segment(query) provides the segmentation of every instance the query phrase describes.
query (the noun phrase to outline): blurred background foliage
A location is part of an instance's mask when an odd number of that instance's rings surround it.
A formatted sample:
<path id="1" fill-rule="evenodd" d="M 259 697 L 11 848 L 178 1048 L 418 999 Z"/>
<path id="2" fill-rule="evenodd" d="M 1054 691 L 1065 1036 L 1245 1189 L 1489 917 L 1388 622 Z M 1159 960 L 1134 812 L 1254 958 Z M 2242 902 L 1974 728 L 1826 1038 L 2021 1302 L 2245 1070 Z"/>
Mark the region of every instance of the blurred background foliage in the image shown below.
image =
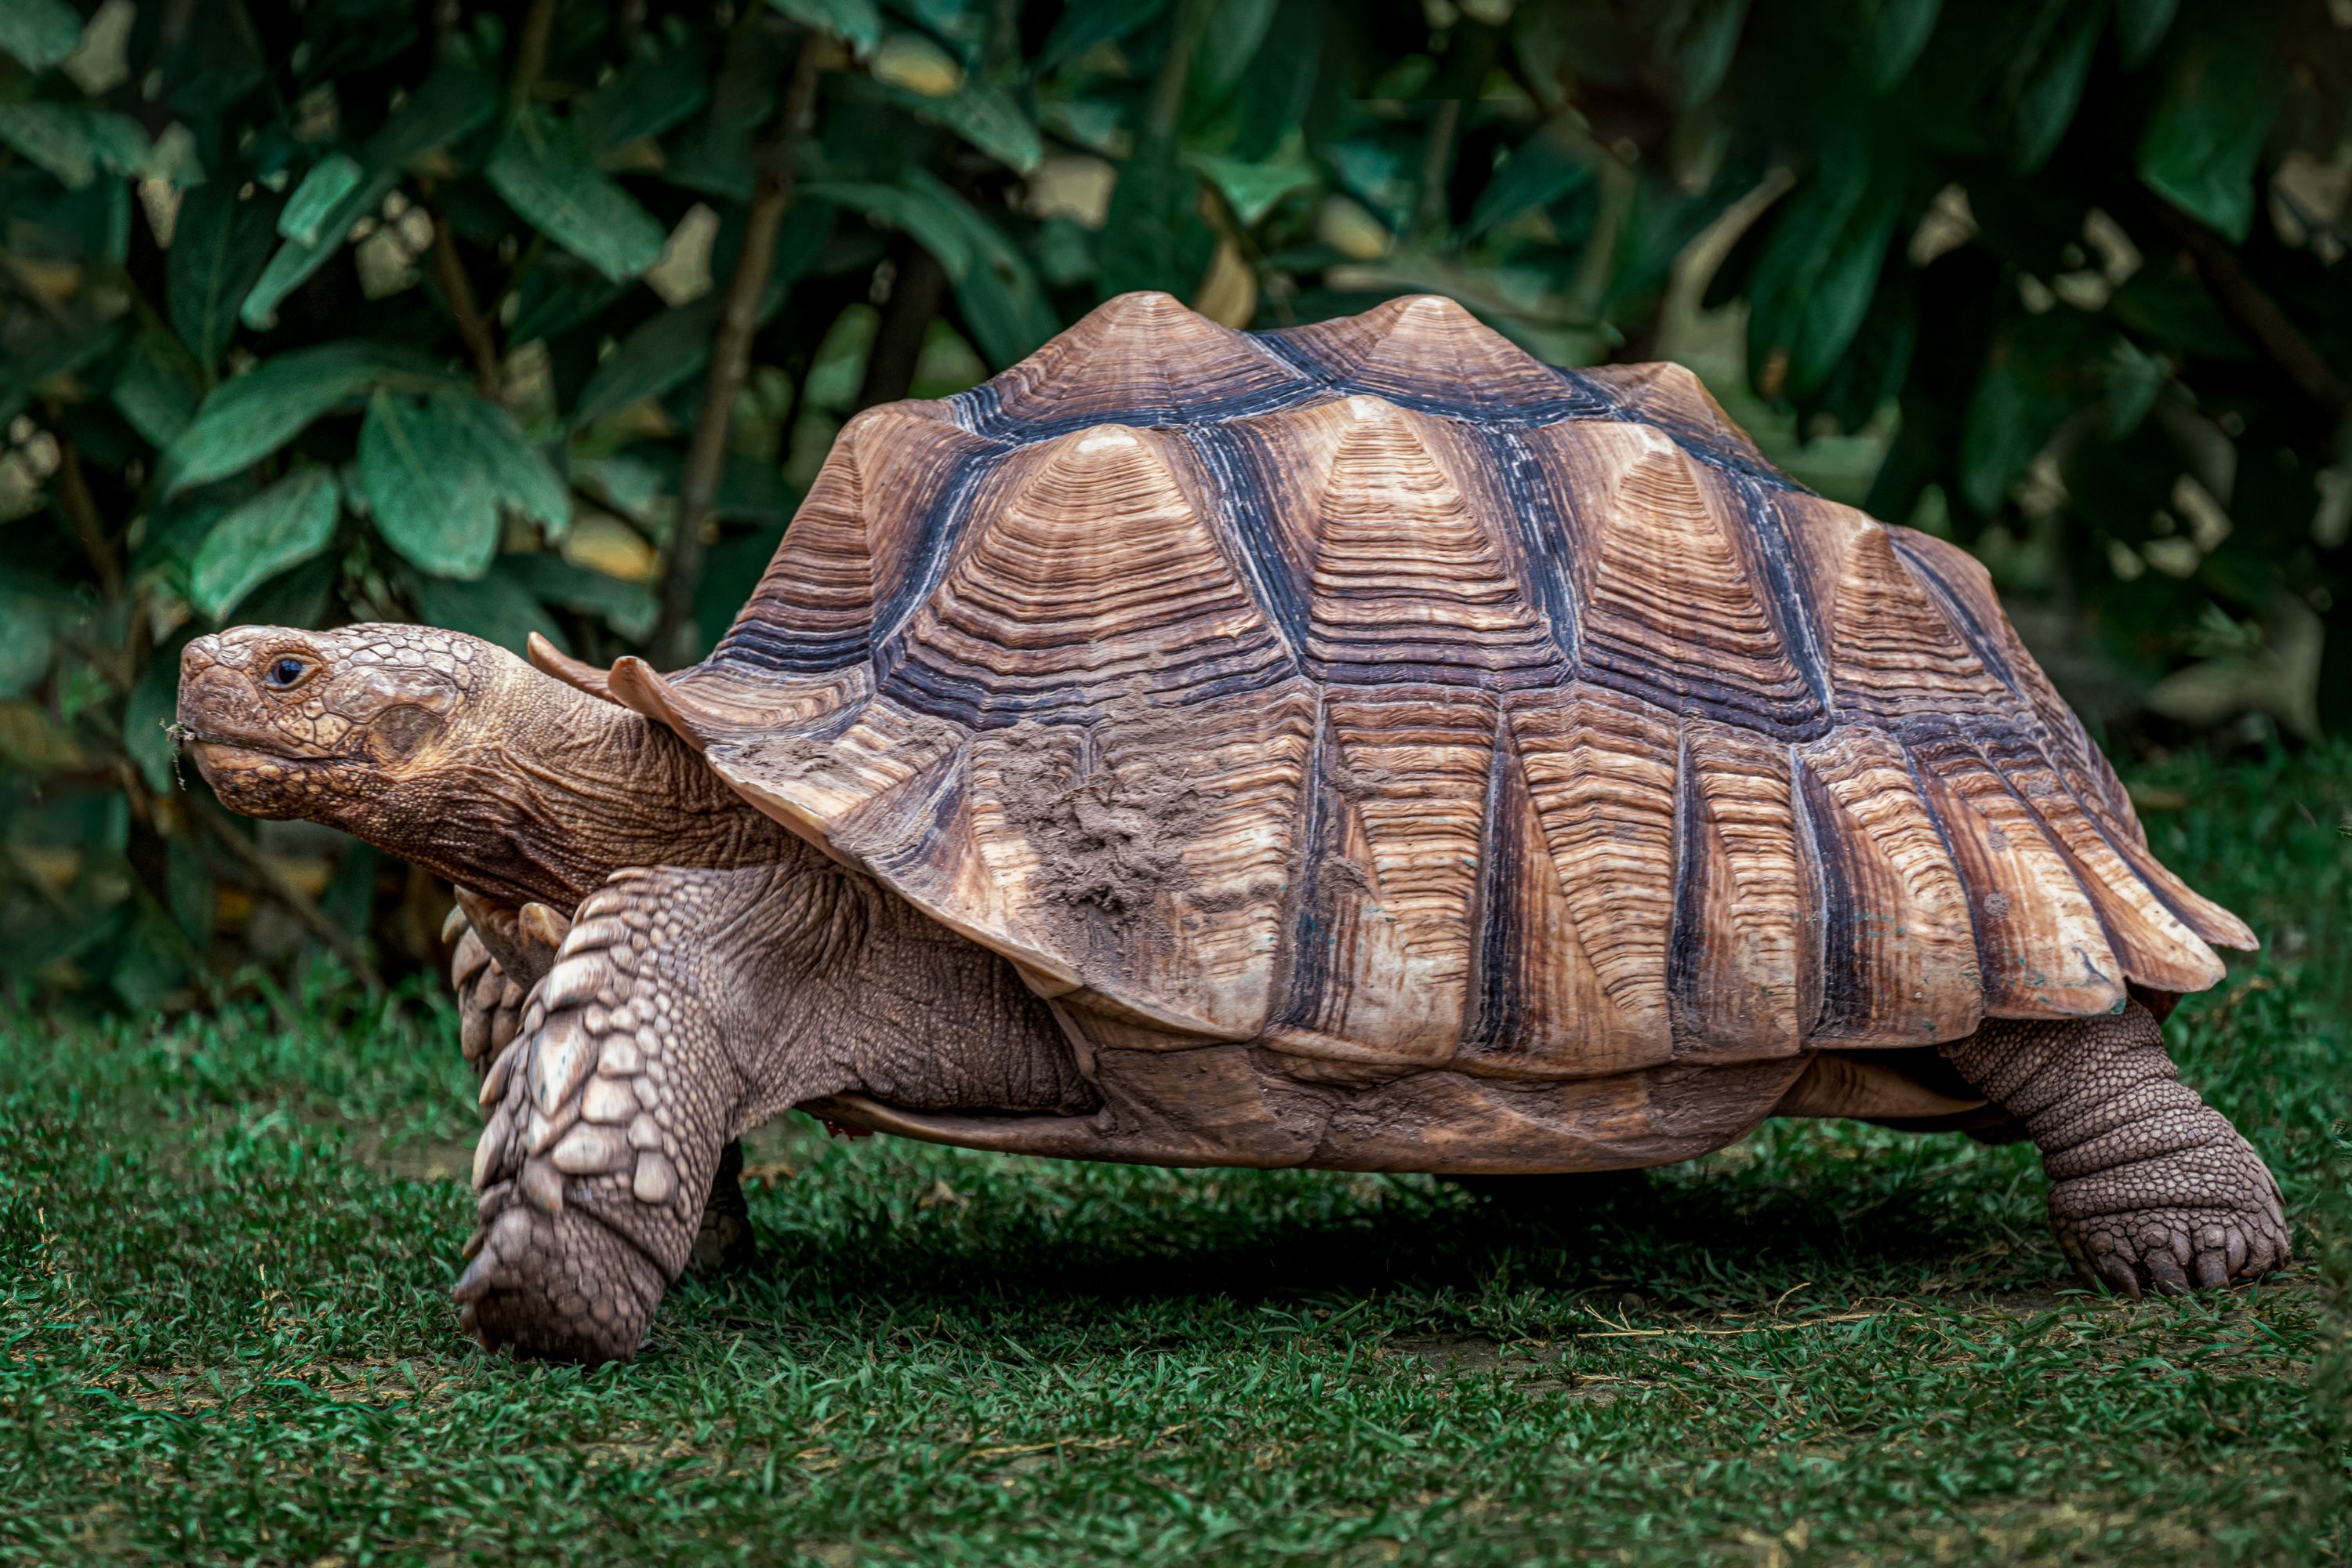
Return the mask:
<path id="1" fill-rule="evenodd" d="M 444 889 L 321 829 L 233 822 L 174 769 L 168 722 L 180 644 L 222 623 L 425 619 L 517 646 L 532 629 L 595 661 L 636 650 L 677 665 L 709 646 L 747 593 L 843 420 L 873 402 L 951 393 L 1014 361 L 1111 293 L 1162 288 L 1226 324 L 1276 327 L 1441 291 L 1555 363 L 1678 358 L 1804 483 L 1979 551 L 2058 681 L 2113 745 L 2267 744 L 2352 727 L 2352 268 L 2347 268 L 2352 0 L 1423 0 L 1419 5 L 1316 0 L 5 0 L 0 31 L 0 975 L 44 992 L 155 1008 L 270 982 L 245 960 L 325 951 L 368 980 L 432 962 Z"/>

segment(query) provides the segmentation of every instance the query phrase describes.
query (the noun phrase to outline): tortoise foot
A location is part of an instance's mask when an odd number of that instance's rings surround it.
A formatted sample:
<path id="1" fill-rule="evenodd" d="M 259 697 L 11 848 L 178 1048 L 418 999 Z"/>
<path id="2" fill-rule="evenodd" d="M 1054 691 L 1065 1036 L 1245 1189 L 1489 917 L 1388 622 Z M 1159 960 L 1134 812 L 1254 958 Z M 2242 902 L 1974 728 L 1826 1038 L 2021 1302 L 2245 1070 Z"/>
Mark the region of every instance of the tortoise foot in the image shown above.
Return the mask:
<path id="1" fill-rule="evenodd" d="M 2085 1280 L 2137 1299 L 2148 1292 L 2170 1295 L 2256 1279 L 2287 1264 L 2289 1248 L 2279 1188 L 2262 1159 L 2228 1121 L 2179 1079 L 2152 1012 L 2135 1000 L 2118 1014 L 2073 1020 L 1990 1020 L 1968 1039 L 1940 1047 L 1969 1081 L 2020 1121 L 2040 1149 L 2052 1184 L 2049 1213 L 2061 1243 Z"/>
<path id="2" fill-rule="evenodd" d="M 2197 1129 L 2206 1139 L 2192 1148 L 2060 1181 L 2050 1194 L 2053 1229 L 2084 1279 L 2135 1300 L 2146 1294 L 2174 1295 L 2252 1282 L 2285 1267 L 2292 1254 L 2278 1187 L 2259 1156 L 2217 1112 L 2200 1105 L 2197 1110 L 2216 1125 Z"/>
<path id="3" fill-rule="evenodd" d="M 524 1203 L 499 1205 L 478 1234 L 478 1249 L 455 1288 L 462 1327 L 488 1351 L 509 1350 L 523 1357 L 593 1364 L 632 1358 L 645 1341 L 648 1325 L 669 1283 L 667 1274 L 617 1225 L 608 1224 L 593 1201 L 568 1201 L 562 1214 L 551 1216 Z"/>

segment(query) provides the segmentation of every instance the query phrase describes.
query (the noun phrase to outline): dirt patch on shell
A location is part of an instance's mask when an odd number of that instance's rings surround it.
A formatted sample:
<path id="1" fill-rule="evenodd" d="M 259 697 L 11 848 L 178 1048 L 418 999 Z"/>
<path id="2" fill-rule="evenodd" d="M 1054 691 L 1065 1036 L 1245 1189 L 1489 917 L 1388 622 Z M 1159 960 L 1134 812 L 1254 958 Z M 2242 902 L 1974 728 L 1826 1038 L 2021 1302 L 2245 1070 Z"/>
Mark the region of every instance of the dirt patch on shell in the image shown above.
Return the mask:
<path id="1" fill-rule="evenodd" d="M 1002 735 L 1003 808 L 1039 857 L 1041 891 L 1049 902 L 1073 910 L 1091 908 L 1123 924 L 1144 918 L 1186 879 L 1182 847 L 1205 827 L 1213 805 L 1182 757 L 1184 728 L 1179 716 L 1154 710 L 1139 693 L 1129 693 L 1093 723 L 1084 727 L 1024 721 Z"/>

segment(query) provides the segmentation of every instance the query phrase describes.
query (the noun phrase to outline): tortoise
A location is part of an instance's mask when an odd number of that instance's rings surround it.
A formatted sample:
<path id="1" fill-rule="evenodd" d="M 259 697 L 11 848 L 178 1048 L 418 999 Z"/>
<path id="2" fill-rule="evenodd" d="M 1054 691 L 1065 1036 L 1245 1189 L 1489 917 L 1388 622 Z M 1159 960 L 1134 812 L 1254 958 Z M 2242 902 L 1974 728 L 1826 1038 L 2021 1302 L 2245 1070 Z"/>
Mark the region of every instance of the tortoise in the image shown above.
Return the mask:
<path id="1" fill-rule="evenodd" d="M 205 778 L 237 810 L 325 820 L 462 883 L 473 925 L 457 956 L 488 1118 L 474 1171 L 480 1216 L 455 1295 L 483 1345 L 589 1362 L 633 1356 L 709 1211 L 741 1212 L 727 1162 L 744 1131 L 793 1106 L 840 1126 L 996 1151 L 1127 1162 L 1485 1175 L 1649 1167 L 1726 1147 L 1773 1115 L 1846 1115 L 2038 1143 L 2056 1233 L 2084 1278 L 2133 1296 L 2256 1279 L 2289 1258 L 2279 1190 L 2252 1147 L 2175 1075 L 2158 1018 L 2254 935 L 2158 863 L 2118 779 L 2011 629 L 1981 566 L 1956 546 L 1817 497 L 1777 472 L 1684 369 L 1548 367 L 1444 298 L 1402 298 L 1352 318 L 1255 334 L 1223 329 L 1159 293 L 1118 297 L 1009 370 L 958 396 L 876 406 L 845 426 L 751 599 L 708 659 L 668 676 L 631 657 L 597 670 L 534 640 L 529 663 L 467 636 L 405 626 L 236 629 L 187 645 L 178 713 Z"/>

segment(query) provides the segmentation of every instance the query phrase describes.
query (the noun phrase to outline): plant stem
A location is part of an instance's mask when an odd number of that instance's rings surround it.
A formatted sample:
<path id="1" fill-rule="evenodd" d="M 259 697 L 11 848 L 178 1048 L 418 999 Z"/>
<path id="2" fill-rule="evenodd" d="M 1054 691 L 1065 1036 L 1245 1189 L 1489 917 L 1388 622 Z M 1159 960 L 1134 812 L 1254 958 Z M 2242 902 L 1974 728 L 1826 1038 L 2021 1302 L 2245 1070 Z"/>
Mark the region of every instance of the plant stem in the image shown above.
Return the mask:
<path id="1" fill-rule="evenodd" d="M 209 807 L 192 795 L 189 815 L 225 852 L 253 888 L 284 907 L 298 921 L 343 960 L 371 994 L 380 994 L 385 989 L 384 981 L 356 940 L 331 921 L 306 896 L 289 883 L 254 845 L 234 830 Z"/>
<path id="2" fill-rule="evenodd" d="M 60 435 L 58 441 L 59 463 L 58 473 L 59 503 L 72 522 L 106 598 L 110 603 L 120 599 L 124 589 L 121 564 L 113 545 L 107 536 L 74 441 Z"/>
<path id="3" fill-rule="evenodd" d="M 556 11 L 556 0 L 534 0 L 518 38 L 515 69 L 510 89 L 510 110 L 519 112 L 530 103 L 545 67 Z"/>
<path id="4" fill-rule="evenodd" d="M 944 290 L 945 274 L 937 260 L 921 246 L 909 243 L 898 247 L 895 276 L 856 398 L 858 409 L 907 397 L 911 388 L 929 325 L 935 316 Z"/>
<path id="5" fill-rule="evenodd" d="M 2352 384 L 2347 383 L 2286 313 L 2252 277 L 2231 248 L 2209 230 L 2163 202 L 2157 205 L 2167 227 L 2190 254 L 2210 293 L 2301 392 L 2332 418 L 2340 421 L 2352 417 Z"/>
<path id="6" fill-rule="evenodd" d="M 780 118 L 762 149 L 759 176 L 747 216 L 742 250 L 730 279 L 712 347 L 705 390 L 688 448 L 663 584 L 661 612 L 650 646 L 655 660 L 674 667 L 688 662 L 699 652 L 694 609 L 707 544 L 703 536 L 723 473 L 736 400 L 749 373 L 751 348 L 772 268 L 778 230 L 793 198 L 797 153 L 813 122 L 823 54 L 822 41 L 813 33 L 800 47 Z"/>
<path id="7" fill-rule="evenodd" d="M 501 391 L 500 359 L 488 321 L 483 316 L 457 252 L 455 233 L 445 214 L 436 204 L 426 207 L 435 229 L 430 263 L 434 279 L 473 361 L 478 390 L 487 400 L 499 402 Z"/>

